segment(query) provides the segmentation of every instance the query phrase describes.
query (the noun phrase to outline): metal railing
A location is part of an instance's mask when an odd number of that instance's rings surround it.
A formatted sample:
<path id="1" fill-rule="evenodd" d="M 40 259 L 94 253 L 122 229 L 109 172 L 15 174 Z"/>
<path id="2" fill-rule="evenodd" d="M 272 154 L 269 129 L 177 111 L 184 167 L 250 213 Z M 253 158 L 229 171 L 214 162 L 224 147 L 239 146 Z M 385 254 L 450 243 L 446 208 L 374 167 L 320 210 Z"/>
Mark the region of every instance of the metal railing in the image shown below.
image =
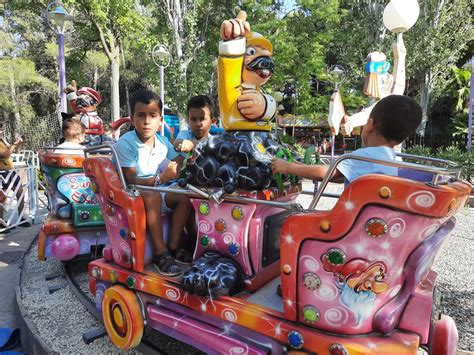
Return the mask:
<path id="1" fill-rule="evenodd" d="M 339 198 L 340 194 L 324 192 L 327 186 L 338 165 L 345 160 L 351 159 L 394 167 L 409 169 L 417 171 L 431 173 L 433 176 L 430 185 L 437 186 L 440 176 L 451 176 L 458 180 L 462 169 L 456 163 L 442 159 L 397 153 L 397 157 L 437 164 L 445 166 L 444 168 L 405 162 L 400 160 L 384 160 L 365 157 L 349 154 L 341 156 L 333 161 L 319 187 L 315 192 L 303 191 L 304 194 L 314 194 L 314 198 L 307 209 L 314 210 L 322 196 L 334 198 Z M 234 194 L 228 195 L 224 193 L 222 189 L 210 189 L 198 188 L 188 184 L 186 189 L 182 188 L 164 187 L 155 187 L 140 185 L 128 185 L 125 180 L 115 148 L 111 145 L 102 145 L 97 147 L 85 148 L 85 156 L 87 157 L 91 154 L 110 152 L 113 158 L 112 160 L 118 173 L 123 189 L 127 190 L 131 194 L 137 190 L 174 193 L 207 199 L 214 202 L 220 203 L 223 201 L 260 204 L 290 210 L 301 210 L 302 208 L 299 204 L 260 200 Z"/>
<path id="2" fill-rule="evenodd" d="M 350 159 L 384 165 L 393 167 L 402 168 L 434 174 L 430 183 L 431 185 L 436 186 L 441 176 L 451 176 L 458 180 L 462 169 L 462 168 L 455 163 L 447 160 L 435 158 L 418 156 L 408 154 L 396 153 L 397 157 L 414 160 L 423 161 L 447 166 L 445 168 L 435 167 L 412 163 L 408 163 L 400 160 L 381 160 L 349 154 L 341 156 L 334 160 L 328 169 L 325 176 L 316 192 L 312 201 L 309 206 L 310 211 L 311 210 L 315 209 L 337 167 L 342 161 Z M 328 195 L 326 197 L 340 197 L 336 194 L 332 194 L 332 196 Z"/>
<path id="3" fill-rule="evenodd" d="M 159 192 L 182 194 L 190 197 L 203 198 L 219 204 L 224 201 L 240 203 L 264 205 L 289 210 L 302 210 L 302 207 L 296 203 L 291 203 L 271 201 L 261 200 L 234 194 L 229 195 L 224 193 L 223 189 L 198 188 L 187 183 L 185 188 L 181 188 L 139 185 L 127 184 L 121 168 L 120 167 L 120 161 L 113 145 L 107 145 L 88 148 L 85 149 L 85 153 L 86 159 L 91 154 L 105 153 L 109 150 L 112 155 L 112 160 L 118 173 L 122 188 L 132 194 L 137 190 Z"/>

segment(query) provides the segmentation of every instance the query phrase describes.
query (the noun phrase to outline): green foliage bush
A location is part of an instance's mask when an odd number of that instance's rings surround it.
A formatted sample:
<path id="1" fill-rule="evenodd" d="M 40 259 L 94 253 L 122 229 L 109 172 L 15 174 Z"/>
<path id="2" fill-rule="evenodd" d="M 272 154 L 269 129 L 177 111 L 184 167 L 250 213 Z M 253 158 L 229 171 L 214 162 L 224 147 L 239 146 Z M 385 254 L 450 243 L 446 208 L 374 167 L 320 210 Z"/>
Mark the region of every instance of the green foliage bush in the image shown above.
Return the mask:
<path id="1" fill-rule="evenodd" d="M 433 156 L 433 154 L 430 147 L 425 146 L 421 145 L 415 145 L 415 146 L 408 148 L 405 151 L 406 154 L 410 154 L 415 155 L 429 157 L 429 156 Z"/>

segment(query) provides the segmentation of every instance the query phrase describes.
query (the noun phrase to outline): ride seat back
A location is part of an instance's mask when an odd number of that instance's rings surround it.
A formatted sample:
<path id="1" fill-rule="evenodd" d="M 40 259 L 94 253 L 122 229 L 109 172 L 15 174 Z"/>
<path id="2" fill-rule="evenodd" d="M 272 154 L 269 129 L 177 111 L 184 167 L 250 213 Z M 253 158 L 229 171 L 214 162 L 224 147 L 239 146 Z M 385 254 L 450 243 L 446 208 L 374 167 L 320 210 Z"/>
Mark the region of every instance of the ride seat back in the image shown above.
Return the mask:
<path id="1" fill-rule="evenodd" d="M 145 211 L 143 201 L 140 196 L 135 196 L 125 189 L 120 180 L 114 164 L 108 157 L 98 156 L 93 156 L 84 160 L 84 169 L 86 176 L 90 177 L 92 190 L 97 194 L 97 198 L 101 209 L 109 238 L 110 258 L 117 264 L 125 268 L 133 269 L 137 271 L 143 271 L 145 263 L 146 241 L 146 228 Z"/>
<path id="2" fill-rule="evenodd" d="M 283 226 L 281 244 L 282 286 L 285 317 L 323 330 L 351 335 L 369 333 L 375 331 L 388 333 L 396 327 L 406 304 L 420 282 L 425 278 L 438 251 L 453 225 L 448 219 L 463 206 L 469 193 L 468 183 L 456 182 L 435 188 L 422 183 L 390 176 L 368 175 L 354 180 L 345 190 L 332 211 L 318 211 L 290 216 Z"/>
<path id="3" fill-rule="evenodd" d="M 416 181 L 425 182 L 429 182 L 433 179 L 433 174 L 429 172 L 422 171 L 418 171 L 413 169 L 399 168 L 398 171 L 398 176 L 404 178 Z"/>
<path id="4" fill-rule="evenodd" d="M 84 157 L 80 155 L 57 154 L 43 150 L 39 152 L 40 167 L 43 173 L 46 184 L 46 192 L 50 207 L 50 215 L 56 218 L 73 218 L 75 226 L 94 225 L 103 225 L 102 219 L 98 211 L 94 206 L 98 204 L 97 199 L 90 186 L 90 180 L 84 175 L 82 167 Z"/>

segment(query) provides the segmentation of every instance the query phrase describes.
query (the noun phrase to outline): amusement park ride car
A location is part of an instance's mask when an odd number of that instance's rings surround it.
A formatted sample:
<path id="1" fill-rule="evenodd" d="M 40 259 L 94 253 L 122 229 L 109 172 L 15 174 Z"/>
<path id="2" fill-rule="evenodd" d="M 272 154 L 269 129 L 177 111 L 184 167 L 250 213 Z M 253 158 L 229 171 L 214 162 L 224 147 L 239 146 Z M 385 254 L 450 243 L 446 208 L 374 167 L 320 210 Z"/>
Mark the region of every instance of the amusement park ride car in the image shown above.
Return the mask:
<path id="1" fill-rule="evenodd" d="M 80 256 L 100 255 L 101 250 L 107 241 L 107 237 L 102 216 L 97 198 L 91 189 L 89 180 L 84 174 L 82 167 L 84 156 L 76 154 L 62 154 L 59 148 L 50 147 L 39 151 L 39 156 L 42 172 L 46 182 L 46 190 L 50 212 L 39 233 L 38 242 L 38 260 L 44 260 L 49 257 L 64 261 Z"/>
<path id="2" fill-rule="evenodd" d="M 454 215 L 465 203 L 470 191 L 470 185 L 459 180 L 459 171 L 444 161 L 446 168 L 395 161 L 373 161 L 399 167 L 399 176 L 369 175 L 358 178 L 347 186 L 332 210 L 314 210 L 337 163 L 345 159 L 370 159 L 347 155 L 336 160 L 317 192 L 308 210 L 302 210 L 294 201 L 301 187 L 287 183 L 282 191 L 272 187 L 258 192 L 239 190 L 227 195 L 220 188 L 199 189 L 184 183 L 182 189 L 139 186 L 127 186 L 120 169 L 116 169 L 117 160 L 91 153 L 104 147 L 87 149 L 83 165 L 102 211 L 109 240 L 102 257 L 89 263 L 90 287 L 110 338 L 116 346 L 125 349 L 138 345 L 146 325 L 208 353 L 283 353 L 287 351 L 310 353 L 353 354 L 377 353 L 384 354 L 415 354 L 420 346 L 435 354 L 453 354 L 456 348 L 457 332 L 453 319 L 439 313 L 439 297 L 435 289 L 436 272 L 430 270 L 436 254 L 454 226 Z M 183 275 L 172 278 L 157 274 L 151 266 L 152 244 L 147 236 L 144 207 L 139 191 L 145 189 L 190 194 L 195 211 L 198 236 L 193 261 Z M 281 294 L 275 292 L 281 283 Z"/>

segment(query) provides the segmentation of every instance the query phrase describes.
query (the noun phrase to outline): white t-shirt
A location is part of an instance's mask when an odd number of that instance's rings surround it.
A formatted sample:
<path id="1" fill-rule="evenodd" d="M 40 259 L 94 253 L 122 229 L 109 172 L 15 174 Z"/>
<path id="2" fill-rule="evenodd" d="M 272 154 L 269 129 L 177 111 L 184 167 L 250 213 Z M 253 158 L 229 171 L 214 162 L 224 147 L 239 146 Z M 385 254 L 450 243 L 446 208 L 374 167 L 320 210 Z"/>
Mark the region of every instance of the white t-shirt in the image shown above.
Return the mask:
<path id="1" fill-rule="evenodd" d="M 67 149 L 56 149 L 53 153 L 60 154 L 84 155 L 83 149 L 84 150 L 85 148 L 86 147 L 78 143 L 65 141 L 61 144 L 56 147 L 59 148 L 69 148 Z"/>

